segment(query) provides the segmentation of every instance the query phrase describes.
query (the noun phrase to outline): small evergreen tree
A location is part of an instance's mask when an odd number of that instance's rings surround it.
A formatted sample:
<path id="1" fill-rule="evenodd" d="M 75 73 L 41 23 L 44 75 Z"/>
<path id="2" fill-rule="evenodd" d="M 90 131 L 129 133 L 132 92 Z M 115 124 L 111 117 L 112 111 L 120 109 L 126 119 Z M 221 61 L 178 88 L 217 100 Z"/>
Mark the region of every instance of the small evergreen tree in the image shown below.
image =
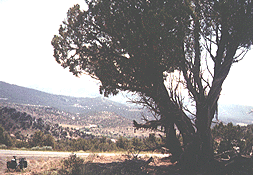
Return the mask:
<path id="1" fill-rule="evenodd" d="M 44 146 L 44 140 L 43 142 L 44 137 L 44 133 L 41 131 L 36 131 L 33 135 L 30 141 L 30 146 L 33 147 L 40 146 L 40 147 Z"/>
<path id="2" fill-rule="evenodd" d="M 13 142 L 12 144 L 12 140 L 10 136 L 0 124 L 0 144 L 3 144 L 9 147 L 10 146 L 12 146 Z"/>

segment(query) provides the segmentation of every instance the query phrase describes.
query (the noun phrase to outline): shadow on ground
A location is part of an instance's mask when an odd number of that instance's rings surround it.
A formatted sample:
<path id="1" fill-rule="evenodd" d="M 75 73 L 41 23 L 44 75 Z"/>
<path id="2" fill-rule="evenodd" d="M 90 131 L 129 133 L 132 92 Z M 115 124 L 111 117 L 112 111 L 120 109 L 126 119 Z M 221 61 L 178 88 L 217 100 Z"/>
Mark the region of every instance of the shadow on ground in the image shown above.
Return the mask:
<path id="1" fill-rule="evenodd" d="M 123 161 L 106 163 L 94 162 L 90 161 L 86 162 L 81 166 L 77 166 L 73 165 L 71 170 L 66 168 L 66 167 L 57 172 L 60 174 L 70 174 L 68 175 L 75 174 L 92 175 L 96 174 L 105 175 L 142 175 L 146 174 L 159 175 L 207 175 L 239 175 L 237 174 L 244 175 L 253 175 L 253 164 L 252 158 L 236 157 L 235 159 L 228 161 L 217 161 L 213 167 L 213 169 L 209 170 L 202 168 L 198 170 L 187 170 L 183 168 L 185 167 L 180 166 L 176 163 L 172 164 L 169 158 L 157 159 L 149 158 L 151 159 L 126 159 Z"/>

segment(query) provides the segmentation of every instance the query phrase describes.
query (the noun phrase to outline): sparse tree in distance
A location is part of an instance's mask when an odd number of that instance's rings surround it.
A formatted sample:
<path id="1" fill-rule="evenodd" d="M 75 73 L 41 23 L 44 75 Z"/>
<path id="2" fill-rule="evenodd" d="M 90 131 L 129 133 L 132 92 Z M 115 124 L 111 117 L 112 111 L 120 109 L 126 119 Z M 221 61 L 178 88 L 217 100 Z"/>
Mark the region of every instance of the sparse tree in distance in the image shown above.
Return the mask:
<path id="1" fill-rule="evenodd" d="M 43 139 L 45 135 L 44 134 L 42 131 L 39 130 L 35 132 L 32 137 L 30 143 L 31 147 L 42 146 L 43 146 Z"/>
<path id="2" fill-rule="evenodd" d="M 3 144 L 9 147 L 10 146 L 12 146 L 12 140 L 10 136 L 0 124 L 0 144 Z"/>
<path id="3" fill-rule="evenodd" d="M 46 134 L 46 135 L 41 131 L 39 130 L 35 132 L 30 141 L 30 146 L 32 147 L 41 146 L 39 147 L 46 146 L 52 146 L 53 149 L 55 145 L 55 140 L 53 136 L 49 134 Z"/>
<path id="4" fill-rule="evenodd" d="M 88 11 L 82 11 L 78 4 L 68 10 L 66 19 L 59 29 L 59 35 L 55 35 L 52 41 L 56 61 L 75 75 L 87 74 L 101 82 L 100 91 L 104 96 L 115 95 L 120 91 L 136 92 L 139 96 L 138 102 L 150 108 L 157 116 L 156 120 L 149 121 L 145 124 L 134 123 L 136 127 L 143 127 L 155 129 L 159 127 L 165 132 L 166 140 L 166 145 L 176 160 L 191 168 L 211 165 L 213 158 L 213 145 L 210 127 L 217 111 L 217 106 L 223 83 L 227 76 L 233 63 L 240 61 L 251 47 L 253 39 L 253 2 L 249 0 L 233 0 L 229 1 L 223 0 L 186 0 L 182 1 L 174 0 L 151 0 L 147 1 L 139 0 L 85 0 L 89 7 Z M 184 106 L 180 89 L 186 89 L 195 109 L 191 111 Z M 176 135 L 175 127 L 180 131 L 183 141 L 182 146 Z M 172 81 L 171 74 L 179 74 L 173 83 L 167 86 L 166 81 Z"/>
<path id="5" fill-rule="evenodd" d="M 49 134 L 45 134 L 47 135 L 44 135 L 43 141 L 43 145 L 46 146 L 52 146 L 53 149 L 55 145 L 55 140 L 53 136 Z"/>

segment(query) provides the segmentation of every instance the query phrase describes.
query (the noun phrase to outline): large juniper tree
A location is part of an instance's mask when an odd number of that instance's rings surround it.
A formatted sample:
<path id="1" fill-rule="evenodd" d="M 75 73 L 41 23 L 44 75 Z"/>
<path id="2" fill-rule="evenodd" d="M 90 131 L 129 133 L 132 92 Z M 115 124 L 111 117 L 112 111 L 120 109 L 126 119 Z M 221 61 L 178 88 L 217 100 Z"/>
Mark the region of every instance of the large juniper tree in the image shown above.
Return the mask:
<path id="1" fill-rule="evenodd" d="M 157 120 L 149 121 L 145 124 L 134 123 L 136 127 L 162 128 L 166 135 L 166 144 L 174 156 L 190 166 L 210 162 L 213 157 L 212 139 L 210 129 L 211 124 L 217 109 L 217 104 L 223 83 L 226 78 L 233 63 L 239 61 L 251 46 L 253 38 L 253 9 L 251 0 L 186 0 L 182 1 L 176 0 L 124 0 L 120 1 L 112 0 L 86 0 L 90 8 L 86 11 L 81 11 L 78 4 L 70 8 L 67 14 L 67 18 L 60 27 L 58 35 L 54 36 L 52 43 L 56 61 L 75 75 L 85 73 L 101 81 L 100 92 L 103 96 L 115 95 L 120 91 L 131 91 L 139 94 L 139 102 L 147 106 L 158 116 Z M 178 86 L 183 86 L 188 92 L 190 98 L 195 106 L 195 110 L 190 113 L 194 116 L 190 118 L 179 95 Z M 165 82 L 171 74 L 176 72 L 180 73 L 175 87 L 168 89 Z M 177 127 L 183 139 L 182 146 L 176 135 L 175 127 Z"/>

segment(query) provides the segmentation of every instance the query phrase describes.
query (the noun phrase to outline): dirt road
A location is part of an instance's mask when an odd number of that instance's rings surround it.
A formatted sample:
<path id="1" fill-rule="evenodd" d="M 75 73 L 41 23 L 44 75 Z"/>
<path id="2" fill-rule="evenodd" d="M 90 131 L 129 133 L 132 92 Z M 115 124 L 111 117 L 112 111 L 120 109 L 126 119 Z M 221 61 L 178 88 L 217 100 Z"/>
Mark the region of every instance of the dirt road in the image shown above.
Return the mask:
<path id="1" fill-rule="evenodd" d="M 14 150 L 0 150 L 0 156 L 14 156 L 14 155 L 18 157 L 23 157 L 21 156 L 30 157 L 30 156 L 37 157 L 42 157 L 40 156 L 47 157 L 67 157 L 71 154 L 73 153 L 69 152 L 54 152 L 38 151 L 30 151 Z M 83 153 L 84 155 L 88 154 L 87 155 L 90 153 Z"/>
<path id="2" fill-rule="evenodd" d="M 68 157 L 72 154 L 74 153 L 70 152 L 55 152 L 37 151 L 31 151 L 13 150 L 0 150 L 0 156 L 3 157 L 7 157 L 11 156 L 11 157 L 15 155 L 15 156 L 20 157 L 31 157 L 29 156 L 38 157 L 53 157 L 57 158 L 62 157 Z M 156 157 L 160 157 L 160 158 L 164 157 L 168 157 L 170 155 L 168 154 L 162 154 L 149 153 L 145 154 L 139 154 L 140 157 L 145 156 L 152 157 L 150 156 Z M 113 156 L 122 155 L 122 153 L 96 153 L 95 154 L 99 156 Z M 78 156 L 82 157 L 86 157 L 90 155 L 93 155 L 94 153 L 84 153 L 77 152 L 73 154 L 75 154 Z"/>

